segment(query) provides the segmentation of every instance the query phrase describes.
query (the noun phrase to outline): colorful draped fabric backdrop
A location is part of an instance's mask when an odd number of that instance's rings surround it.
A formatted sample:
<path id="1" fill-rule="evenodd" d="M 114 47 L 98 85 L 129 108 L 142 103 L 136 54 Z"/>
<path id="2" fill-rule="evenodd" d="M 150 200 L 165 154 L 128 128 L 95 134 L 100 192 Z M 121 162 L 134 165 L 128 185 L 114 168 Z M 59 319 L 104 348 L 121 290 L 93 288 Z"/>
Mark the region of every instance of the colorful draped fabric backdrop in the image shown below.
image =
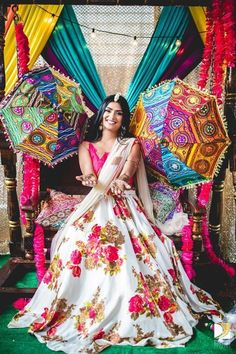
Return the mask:
<path id="1" fill-rule="evenodd" d="M 44 52 L 45 59 L 51 64 L 56 64 L 50 60 L 52 59 L 47 57 L 47 53 L 51 50 L 61 64 L 69 75 L 79 82 L 84 93 L 94 106 L 98 108 L 106 95 L 93 60 L 74 12 L 72 6 L 65 6 L 62 12 L 54 31 Z"/>
<path id="2" fill-rule="evenodd" d="M 198 13 L 202 14 L 202 10 L 194 12 L 194 22 L 188 7 L 175 7 L 171 6 L 164 7 L 149 44 L 130 84 L 127 94 L 127 99 L 132 110 L 137 101 L 139 94 L 149 87 L 156 84 L 164 78 L 172 78 L 176 76 L 183 78 L 200 62 L 203 48 L 203 44 L 195 23 L 198 17 Z M 83 92 L 94 106 L 98 107 L 105 96 L 104 90 L 91 55 L 73 10 L 72 6 L 68 5 L 64 7 L 59 20 L 43 52 L 43 56 L 47 62 L 76 79 L 81 85 Z M 180 47 L 176 47 L 176 38 L 180 39 L 182 43 Z"/>

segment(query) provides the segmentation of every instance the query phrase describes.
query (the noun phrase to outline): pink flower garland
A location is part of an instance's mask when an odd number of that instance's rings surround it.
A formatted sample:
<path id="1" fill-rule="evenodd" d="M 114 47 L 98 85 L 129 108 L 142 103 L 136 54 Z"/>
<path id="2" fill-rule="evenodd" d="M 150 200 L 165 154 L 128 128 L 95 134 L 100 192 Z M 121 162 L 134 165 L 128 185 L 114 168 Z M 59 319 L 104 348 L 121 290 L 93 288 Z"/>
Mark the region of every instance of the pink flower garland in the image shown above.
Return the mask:
<path id="1" fill-rule="evenodd" d="M 217 98 L 220 105 L 222 102 L 222 98 L 224 79 L 224 68 L 227 66 L 235 66 L 236 46 L 235 20 L 234 17 L 235 5 L 234 0 L 213 0 L 212 7 L 207 9 L 207 23 L 206 28 L 207 30 L 206 41 L 200 71 L 198 85 L 201 89 L 205 89 L 209 76 L 209 70 L 211 66 L 213 75 L 212 80 L 212 92 Z"/>
<path id="2" fill-rule="evenodd" d="M 212 92 L 217 98 L 219 104 L 222 104 L 222 97 L 224 81 L 224 71 L 223 67 L 224 65 L 225 49 L 224 36 L 223 27 L 221 22 L 222 6 L 223 5 L 221 0 L 214 0 L 213 3 L 213 12 L 212 10 L 213 22 L 214 28 L 213 29 L 215 37 L 215 43 L 213 57 L 213 79 Z"/>
<path id="3" fill-rule="evenodd" d="M 20 200 L 21 206 L 31 204 L 35 205 L 38 203 L 39 191 L 40 170 L 40 166 L 39 161 L 24 153 L 23 158 L 23 164 L 24 168 L 23 173 L 23 190 L 21 194 Z M 20 76 L 24 75 L 28 71 L 29 53 L 29 45 L 27 36 L 24 33 L 24 28 L 23 23 L 20 22 L 15 24 L 15 31 L 17 46 L 18 71 Z M 43 229 L 40 225 L 36 225 L 34 232 L 34 247 L 36 270 L 39 283 L 41 281 L 46 271 L 45 265 L 44 244 L 44 234 Z M 21 209 L 21 216 L 23 224 L 27 223 L 26 222 L 25 216 Z"/>
<path id="4" fill-rule="evenodd" d="M 224 12 L 222 18 L 222 22 L 225 36 L 224 40 L 225 48 L 225 57 L 226 65 L 229 67 L 233 67 L 235 66 L 236 54 L 236 41 L 235 24 L 235 20 L 234 16 L 235 10 L 235 0 L 228 0 L 224 2 Z"/>
<path id="5" fill-rule="evenodd" d="M 211 66 L 213 75 L 212 80 L 212 85 L 211 89 L 213 94 L 217 97 L 218 103 L 222 104 L 222 98 L 224 79 L 224 66 L 235 66 L 236 48 L 236 44 L 235 21 L 234 17 L 235 5 L 234 0 L 213 0 L 212 7 L 207 9 L 207 33 L 205 46 L 198 84 L 201 89 L 205 88 L 207 82 L 209 77 L 209 70 Z M 202 230 L 203 244 L 207 254 L 211 261 L 220 265 L 225 269 L 230 276 L 235 276 L 235 270 L 216 255 L 213 249 L 209 234 L 206 209 L 202 221 Z M 205 209 L 207 205 L 210 196 L 211 186 L 210 184 L 203 184 L 198 191 L 198 207 Z"/>
<path id="6" fill-rule="evenodd" d="M 202 234 L 204 249 L 205 249 L 208 256 L 212 263 L 218 264 L 219 265 L 223 268 L 224 268 L 227 273 L 232 277 L 236 276 L 235 275 L 235 271 L 234 268 L 225 263 L 223 260 L 216 255 L 213 249 L 209 233 L 208 225 L 207 214 L 205 213 L 202 219 Z"/>
<path id="7" fill-rule="evenodd" d="M 206 21 L 206 38 L 204 50 L 203 55 L 202 63 L 201 63 L 199 76 L 198 85 L 200 89 L 204 89 L 206 86 L 207 81 L 209 76 L 209 70 L 211 66 L 212 55 L 213 41 L 213 35 L 214 30 L 213 25 L 212 10 L 209 8 L 207 8 Z"/>
<path id="8" fill-rule="evenodd" d="M 198 192 L 198 207 L 204 209 L 204 214 L 202 217 L 202 233 L 203 245 L 208 257 L 211 261 L 211 262 L 219 265 L 225 269 L 227 273 L 231 276 L 235 276 L 235 272 L 234 268 L 228 265 L 220 258 L 215 254 L 210 237 L 208 225 L 208 218 L 206 210 L 206 206 L 207 206 L 209 200 L 213 182 L 211 182 L 203 184 L 199 189 Z"/>
<path id="9" fill-rule="evenodd" d="M 181 236 L 182 244 L 181 251 L 182 249 L 181 259 L 184 269 L 190 280 L 195 277 L 196 274 L 192 266 L 193 260 L 193 250 L 192 252 L 193 247 L 192 232 L 192 227 L 193 223 L 192 216 L 189 216 L 189 223 L 183 227 Z"/>

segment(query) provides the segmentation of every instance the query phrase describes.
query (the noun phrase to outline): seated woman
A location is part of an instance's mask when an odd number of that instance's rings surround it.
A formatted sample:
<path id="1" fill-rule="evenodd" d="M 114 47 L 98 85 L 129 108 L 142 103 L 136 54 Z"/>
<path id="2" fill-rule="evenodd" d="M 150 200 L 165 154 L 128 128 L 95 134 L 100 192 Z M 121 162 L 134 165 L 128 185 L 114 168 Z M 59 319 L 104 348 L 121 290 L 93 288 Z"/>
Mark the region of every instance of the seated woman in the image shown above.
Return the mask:
<path id="1" fill-rule="evenodd" d="M 95 119 L 79 149 L 79 161 L 83 175 L 77 178 L 84 184 L 92 187 L 91 191 L 68 218 L 53 240 L 51 264 L 35 294 L 24 310 L 18 313 L 9 324 L 10 328 L 30 327 L 29 332 L 34 334 L 40 342 L 45 342 L 50 349 L 67 353 L 97 353 L 112 345 L 153 346 L 157 348 L 166 348 L 183 346 L 192 336 L 194 327 L 202 315 L 207 315 L 216 322 L 221 321 L 223 313 L 218 305 L 210 295 L 190 282 L 183 268 L 173 243 L 169 238 L 162 234 L 153 221 L 152 208 L 143 161 L 139 144 L 129 134 L 130 113 L 126 100 L 118 94 L 107 97 L 100 108 Z M 133 178 L 137 180 L 137 196 L 133 187 Z"/>

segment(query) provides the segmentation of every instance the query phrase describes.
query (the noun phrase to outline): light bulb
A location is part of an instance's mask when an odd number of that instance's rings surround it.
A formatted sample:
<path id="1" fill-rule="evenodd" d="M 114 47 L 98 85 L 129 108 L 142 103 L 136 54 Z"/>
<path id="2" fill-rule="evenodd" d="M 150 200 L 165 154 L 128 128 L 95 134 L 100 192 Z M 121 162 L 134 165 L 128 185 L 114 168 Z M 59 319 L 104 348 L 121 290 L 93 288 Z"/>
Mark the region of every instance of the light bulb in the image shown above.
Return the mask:
<path id="1" fill-rule="evenodd" d="M 133 45 L 136 46 L 137 46 L 138 42 L 137 44 L 137 37 L 135 35 L 133 38 Z"/>
<path id="2" fill-rule="evenodd" d="M 93 27 L 91 34 L 91 38 L 95 38 L 96 36 L 95 29 Z"/>
<path id="3" fill-rule="evenodd" d="M 177 39 L 175 43 L 176 47 L 180 47 L 182 43 L 181 40 Z"/>

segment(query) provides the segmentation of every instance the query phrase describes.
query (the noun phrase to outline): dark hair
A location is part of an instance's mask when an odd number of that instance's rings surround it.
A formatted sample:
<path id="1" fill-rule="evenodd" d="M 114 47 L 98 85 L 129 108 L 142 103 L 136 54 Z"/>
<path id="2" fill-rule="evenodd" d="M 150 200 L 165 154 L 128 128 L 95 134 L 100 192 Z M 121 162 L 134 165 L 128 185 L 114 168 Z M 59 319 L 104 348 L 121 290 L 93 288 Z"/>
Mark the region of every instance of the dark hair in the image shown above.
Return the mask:
<path id="1" fill-rule="evenodd" d="M 102 132 L 99 128 L 99 127 L 102 122 L 103 116 L 106 108 L 110 102 L 114 102 L 115 95 L 111 95 L 107 97 L 106 97 L 101 105 L 98 110 L 98 112 L 88 119 L 85 129 L 84 140 L 94 142 L 92 141 L 97 141 L 101 139 L 102 137 Z M 129 132 L 130 116 L 130 110 L 128 104 L 126 100 L 123 96 L 120 95 L 118 100 L 115 102 L 118 102 L 121 106 L 121 107 L 123 114 L 122 124 L 119 130 L 118 134 L 118 138 L 121 140 L 125 138 L 132 137 L 133 135 Z"/>

